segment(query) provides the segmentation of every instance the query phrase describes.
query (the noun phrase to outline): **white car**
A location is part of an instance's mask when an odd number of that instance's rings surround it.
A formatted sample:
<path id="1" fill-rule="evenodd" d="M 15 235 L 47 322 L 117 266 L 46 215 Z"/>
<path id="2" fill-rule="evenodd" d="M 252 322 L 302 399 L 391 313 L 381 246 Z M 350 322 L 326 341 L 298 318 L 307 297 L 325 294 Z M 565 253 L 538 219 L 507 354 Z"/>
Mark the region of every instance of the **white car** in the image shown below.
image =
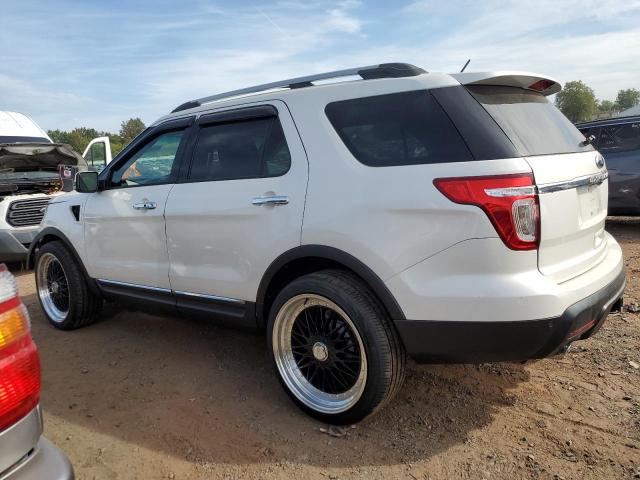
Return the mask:
<path id="1" fill-rule="evenodd" d="M 192 316 L 198 315 L 265 331 L 277 375 L 288 394 L 304 411 L 326 422 L 346 424 L 364 419 L 389 401 L 403 383 L 406 353 L 419 362 L 517 361 L 551 355 L 598 330 L 611 308 L 621 304 L 625 278 L 621 248 L 604 229 L 607 208 L 607 172 L 601 156 L 545 97 L 560 90 L 559 83 L 541 75 L 517 72 L 441 74 L 404 64 L 384 64 L 283 81 L 187 102 L 156 122 L 102 171 L 77 174 L 76 191 L 51 202 L 32 252 L 40 302 L 53 326 L 69 330 L 94 321 L 104 299 Z"/>
<path id="2" fill-rule="evenodd" d="M 102 170 L 107 165 L 112 162 L 112 153 L 110 144 L 110 140 L 108 136 L 94 138 L 88 143 L 82 155 L 89 166 L 94 168 L 98 172 Z"/>
<path id="3" fill-rule="evenodd" d="M 86 162 L 68 145 L 53 143 L 46 133 L 30 118 L 20 113 L 0 111 L 0 262 L 22 261 L 26 260 L 29 246 L 39 231 L 39 226 L 49 200 L 61 192 L 62 187 L 59 169 L 64 165 L 76 168 L 86 168 Z"/>

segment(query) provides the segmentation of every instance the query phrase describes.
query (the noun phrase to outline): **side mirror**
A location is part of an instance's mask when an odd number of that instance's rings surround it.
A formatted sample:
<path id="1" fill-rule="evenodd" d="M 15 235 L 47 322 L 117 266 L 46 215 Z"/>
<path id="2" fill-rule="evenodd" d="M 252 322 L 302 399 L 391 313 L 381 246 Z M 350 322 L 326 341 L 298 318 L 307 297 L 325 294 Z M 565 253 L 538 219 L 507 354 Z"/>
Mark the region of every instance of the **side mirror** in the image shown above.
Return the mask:
<path id="1" fill-rule="evenodd" d="M 98 172 L 94 171 L 83 171 L 77 173 L 75 179 L 75 188 L 77 192 L 84 193 L 94 193 L 98 191 Z"/>

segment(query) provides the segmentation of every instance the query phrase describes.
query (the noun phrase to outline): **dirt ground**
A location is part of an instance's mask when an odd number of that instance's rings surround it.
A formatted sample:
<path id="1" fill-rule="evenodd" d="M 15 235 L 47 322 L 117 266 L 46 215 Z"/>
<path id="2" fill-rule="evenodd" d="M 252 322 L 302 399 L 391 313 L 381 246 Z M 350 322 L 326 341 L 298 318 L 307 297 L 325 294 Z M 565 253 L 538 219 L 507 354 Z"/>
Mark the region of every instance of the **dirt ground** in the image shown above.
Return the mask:
<path id="1" fill-rule="evenodd" d="M 640 313 L 613 314 L 596 337 L 575 345 L 565 357 L 524 364 L 445 366 L 410 366 L 406 383 L 396 400 L 375 417 L 348 430 L 345 436 L 337 439 L 321 431 L 324 426 L 300 413 L 280 388 L 269 364 L 264 339 L 256 335 L 228 330 L 200 322 L 129 312 L 117 312 L 95 325 L 72 332 L 59 332 L 47 325 L 35 298 L 33 273 L 19 273 L 20 290 L 32 316 L 34 334 L 42 357 L 45 434 L 70 457 L 79 479 L 141 479 L 292 478 L 313 479 L 374 478 L 426 479 L 623 479 L 640 478 L 640 368 Z M 627 303 L 640 303 L 640 219 L 609 220 L 607 229 L 623 244 L 628 271 Z"/>

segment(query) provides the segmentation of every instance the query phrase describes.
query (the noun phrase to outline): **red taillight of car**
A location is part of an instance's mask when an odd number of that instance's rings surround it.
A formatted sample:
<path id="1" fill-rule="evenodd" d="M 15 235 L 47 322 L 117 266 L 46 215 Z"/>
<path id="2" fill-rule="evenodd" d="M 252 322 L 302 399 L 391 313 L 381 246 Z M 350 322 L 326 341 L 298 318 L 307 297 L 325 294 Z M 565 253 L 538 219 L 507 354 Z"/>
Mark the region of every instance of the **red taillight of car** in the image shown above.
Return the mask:
<path id="1" fill-rule="evenodd" d="M 470 177 L 444 178 L 434 179 L 434 184 L 439 191 L 452 201 L 457 203 L 478 206 L 486 213 L 500 237 L 509 248 L 515 250 L 530 250 L 537 249 L 539 242 L 539 202 L 536 188 L 532 174 L 517 174 L 513 175 Z"/>
<path id="2" fill-rule="evenodd" d="M 30 324 L 28 314 L 17 293 L 17 287 L 13 276 L 3 263 L 0 267 L 0 431 L 12 425 L 25 416 L 38 405 L 40 390 L 40 365 L 37 350 L 30 334 Z"/>
<path id="3" fill-rule="evenodd" d="M 555 82 L 550 80 L 545 79 L 541 79 L 528 86 L 528 88 L 535 91 L 542 92 L 546 90 L 555 84 Z"/>

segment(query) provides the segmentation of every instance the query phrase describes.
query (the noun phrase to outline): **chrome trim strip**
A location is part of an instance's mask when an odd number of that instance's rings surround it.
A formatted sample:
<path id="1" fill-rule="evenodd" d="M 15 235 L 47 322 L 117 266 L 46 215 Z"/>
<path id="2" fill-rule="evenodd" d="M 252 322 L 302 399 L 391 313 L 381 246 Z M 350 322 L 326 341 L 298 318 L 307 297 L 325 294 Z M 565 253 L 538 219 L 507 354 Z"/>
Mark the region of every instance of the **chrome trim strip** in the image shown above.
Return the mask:
<path id="1" fill-rule="evenodd" d="M 485 194 L 492 197 L 502 197 L 525 196 L 530 196 L 536 194 L 536 186 L 521 186 L 519 187 L 511 187 L 501 188 L 485 189 Z"/>
<path id="2" fill-rule="evenodd" d="M 245 300 L 236 299 L 228 297 L 213 295 L 202 294 L 182 291 L 173 291 L 176 295 L 203 299 L 208 300 L 227 302 L 228 303 L 245 304 Z"/>
<path id="3" fill-rule="evenodd" d="M 126 287 L 143 290 L 156 291 L 156 292 L 167 293 L 171 294 L 172 290 L 164 288 L 142 285 L 119 281 L 102 279 L 97 279 L 98 282 L 110 285 Z"/>
<path id="4" fill-rule="evenodd" d="M 604 171 L 596 174 L 578 177 L 568 181 L 547 184 L 538 186 L 538 193 L 542 194 L 546 193 L 550 193 L 577 188 L 582 186 L 597 185 L 601 184 L 608 179 L 608 171 Z"/>
<path id="5" fill-rule="evenodd" d="M 180 296 L 198 298 L 206 300 L 239 304 L 246 304 L 244 300 L 221 296 L 196 293 L 181 291 L 176 291 L 169 289 L 130 283 L 126 282 L 102 279 L 97 279 L 98 283 L 103 283 L 109 285 L 119 286 L 143 290 L 153 291 L 163 293 L 172 294 Z"/>

